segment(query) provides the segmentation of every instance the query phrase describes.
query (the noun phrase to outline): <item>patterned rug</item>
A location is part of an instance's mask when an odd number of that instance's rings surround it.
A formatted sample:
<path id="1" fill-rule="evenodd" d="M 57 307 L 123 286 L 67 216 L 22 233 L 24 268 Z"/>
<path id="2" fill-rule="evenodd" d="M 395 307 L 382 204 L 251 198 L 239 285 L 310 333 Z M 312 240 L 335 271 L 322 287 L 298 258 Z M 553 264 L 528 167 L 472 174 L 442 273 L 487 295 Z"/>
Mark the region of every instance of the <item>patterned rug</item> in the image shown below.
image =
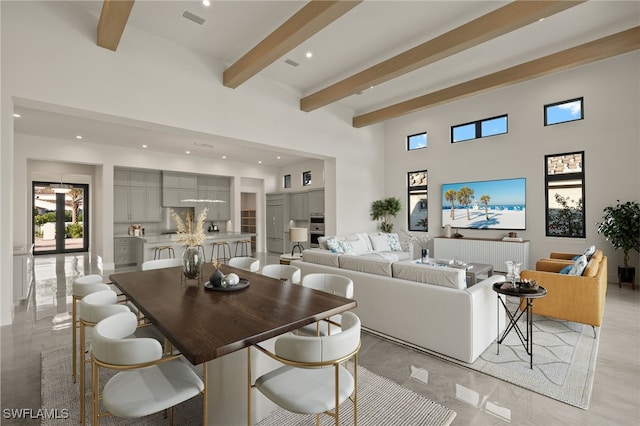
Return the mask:
<path id="1" fill-rule="evenodd" d="M 434 355 L 465 367 L 475 370 L 582 409 L 588 408 L 591 395 L 598 349 L 599 335 L 594 337 L 593 327 L 571 322 L 535 315 L 533 315 L 533 369 L 530 368 L 529 356 L 513 329 L 500 346 L 499 356 L 497 352 L 497 343 L 492 343 L 474 363 L 470 364 L 434 353 Z M 525 330 L 525 314 L 518 323 L 521 330 Z M 510 303 L 511 311 L 516 307 Z"/>
<path id="2" fill-rule="evenodd" d="M 400 425 L 450 425 L 456 416 L 455 412 L 391 381 L 375 374 L 362 367 L 358 367 L 358 424 L 375 426 Z M 42 369 L 41 388 L 42 406 L 50 410 L 51 418 L 42 421 L 41 425 L 66 425 L 79 423 L 79 387 L 71 380 L 71 359 L 70 348 L 61 348 L 42 353 Z M 202 398 L 196 397 L 176 407 L 174 425 L 202 425 Z M 315 417 L 295 414 L 279 409 L 259 423 L 258 426 L 307 425 L 315 425 Z M 102 426 L 128 426 L 168 424 L 162 413 L 138 419 L 126 419 L 114 417 L 103 418 L 100 422 Z M 347 424 L 352 424 L 353 415 L 352 404 L 348 401 L 341 405 L 341 418 Z M 105 369 L 101 369 L 101 384 L 104 384 L 113 373 Z M 90 388 L 87 386 L 87 424 L 90 424 Z M 327 416 L 321 416 L 321 425 L 332 424 L 333 419 Z M 196 368 L 197 373 L 201 373 L 201 369 Z"/>

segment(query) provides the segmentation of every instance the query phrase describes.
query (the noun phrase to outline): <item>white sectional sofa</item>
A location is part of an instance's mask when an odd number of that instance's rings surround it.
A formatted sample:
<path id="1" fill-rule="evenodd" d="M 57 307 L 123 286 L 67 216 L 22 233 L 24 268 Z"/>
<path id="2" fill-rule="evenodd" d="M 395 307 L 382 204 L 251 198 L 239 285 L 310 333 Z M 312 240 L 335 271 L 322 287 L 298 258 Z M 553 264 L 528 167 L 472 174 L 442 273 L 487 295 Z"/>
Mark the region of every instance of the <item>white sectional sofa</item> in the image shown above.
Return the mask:
<path id="1" fill-rule="evenodd" d="M 499 328 L 504 329 L 504 314 L 502 309 L 498 310 L 496 293 L 492 289 L 493 284 L 505 280 L 503 275 L 495 275 L 467 288 L 464 270 L 446 267 L 417 264 L 408 252 L 382 244 L 381 233 L 368 234 L 352 234 L 339 237 L 328 237 L 320 241 L 321 248 L 303 251 L 302 260 L 295 261 L 291 264 L 300 267 L 302 275 L 321 272 L 345 275 L 354 281 L 354 297 L 358 305 L 354 311 L 360 318 L 364 328 L 407 344 L 448 356 L 471 364 L 497 337 Z M 337 245 L 331 239 L 351 242 L 338 244 L 347 250 L 331 251 Z"/>

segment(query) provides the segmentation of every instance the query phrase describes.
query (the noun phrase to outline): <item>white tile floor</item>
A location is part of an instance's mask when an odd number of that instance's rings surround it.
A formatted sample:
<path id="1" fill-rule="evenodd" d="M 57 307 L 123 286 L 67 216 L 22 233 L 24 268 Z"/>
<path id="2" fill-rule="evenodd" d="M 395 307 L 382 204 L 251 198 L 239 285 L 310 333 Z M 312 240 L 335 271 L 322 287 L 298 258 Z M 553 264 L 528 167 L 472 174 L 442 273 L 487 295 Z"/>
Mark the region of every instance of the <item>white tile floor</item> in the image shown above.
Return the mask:
<path id="1" fill-rule="evenodd" d="M 542 396 L 479 373 L 456 366 L 441 360 L 365 333 L 359 362 L 370 370 L 391 379 L 459 413 L 453 425 L 502 425 L 510 423 L 520 425 L 640 425 L 640 291 L 626 286 L 620 289 L 616 284 L 609 284 L 604 324 L 600 332 L 600 344 L 591 403 L 588 410 L 579 409 Z M 35 291 L 27 302 L 17 307 L 15 324 L 1 328 L 1 364 L 2 384 L 1 395 L 2 409 L 19 408 L 40 409 L 40 351 L 71 344 L 70 328 L 71 284 L 75 276 L 99 272 L 84 254 L 74 255 L 38 256 L 35 260 Z M 9 420 L 2 416 L 0 423 L 10 425 L 20 424 L 31 425 L 40 424 L 35 420 Z M 263 263 L 278 263 L 278 256 L 257 255 Z M 473 400 L 478 394 L 481 398 L 479 403 Z"/>

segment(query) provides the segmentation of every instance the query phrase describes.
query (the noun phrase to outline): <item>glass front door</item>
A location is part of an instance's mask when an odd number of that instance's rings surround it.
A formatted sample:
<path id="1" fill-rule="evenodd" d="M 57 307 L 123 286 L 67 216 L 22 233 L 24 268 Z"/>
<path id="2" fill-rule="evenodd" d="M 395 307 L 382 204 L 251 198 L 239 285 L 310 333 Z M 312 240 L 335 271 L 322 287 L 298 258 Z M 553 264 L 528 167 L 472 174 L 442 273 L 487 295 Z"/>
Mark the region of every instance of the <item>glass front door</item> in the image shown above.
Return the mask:
<path id="1" fill-rule="evenodd" d="M 33 182 L 33 230 L 34 254 L 47 254 L 77 252 L 88 252 L 88 184 L 73 184 L 46 182 Z"/>

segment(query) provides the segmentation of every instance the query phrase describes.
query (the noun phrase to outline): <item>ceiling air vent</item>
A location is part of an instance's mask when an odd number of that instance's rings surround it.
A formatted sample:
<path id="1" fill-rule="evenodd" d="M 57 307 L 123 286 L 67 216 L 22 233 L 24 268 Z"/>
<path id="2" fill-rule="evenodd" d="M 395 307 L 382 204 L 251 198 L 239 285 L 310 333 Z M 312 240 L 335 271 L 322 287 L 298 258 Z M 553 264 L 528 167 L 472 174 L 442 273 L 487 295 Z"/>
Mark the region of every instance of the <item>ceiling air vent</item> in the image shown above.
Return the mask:
<path id="1" fill-rule="evenodd" d="M 203 25 L 206 21 L 206 19 L 196 15 L 194 13 L 187 11 L 189 10 L 184 10 L 182 17 L 183 17 L 192 21 L 200 25 Z"/>
<path id="2" fill-rule="evenodd" d="M 300 64 L 290 59 L 286 59 L 284 62 L 291 66 L 296 67 L 300 65 Z"/>

